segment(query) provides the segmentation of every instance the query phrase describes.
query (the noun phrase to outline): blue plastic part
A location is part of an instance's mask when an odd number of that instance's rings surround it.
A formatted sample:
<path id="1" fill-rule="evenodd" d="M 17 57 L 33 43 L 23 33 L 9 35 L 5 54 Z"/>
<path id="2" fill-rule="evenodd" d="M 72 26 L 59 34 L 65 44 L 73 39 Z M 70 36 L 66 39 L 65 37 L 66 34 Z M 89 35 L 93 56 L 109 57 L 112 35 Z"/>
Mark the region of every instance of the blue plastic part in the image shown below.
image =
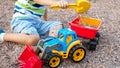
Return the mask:
<path id="1" fill-rule="evenodd" d="M 44 48 L 49 46 L 50 47 L 57 45 L 62 45 L 59 47 L 56 46 L 56 48 L 58 51 L 62 51 L 66 52 L 67 50 L 67 49 L 71 43 L 77 40 L 78 40 L 78 38 L 75 32 L 68 28 L 63 28 L 65 29 L 60 29 L 58 33 L 58 37 L 56 38 L 54 38 L 44 43 L 43 48 L 44 46 Z M 72 41 L 67 44 L 66 45 L 66 40 L 67 36 L 70 36 L 68 35 L 72 35 L 73 38 Z M 60 35 L 59 34 L 63 35 L 63 40 L 61 42 L 60 38 Z M 53 47 L 53 49 L 54 49 L 54 48 Z"/>

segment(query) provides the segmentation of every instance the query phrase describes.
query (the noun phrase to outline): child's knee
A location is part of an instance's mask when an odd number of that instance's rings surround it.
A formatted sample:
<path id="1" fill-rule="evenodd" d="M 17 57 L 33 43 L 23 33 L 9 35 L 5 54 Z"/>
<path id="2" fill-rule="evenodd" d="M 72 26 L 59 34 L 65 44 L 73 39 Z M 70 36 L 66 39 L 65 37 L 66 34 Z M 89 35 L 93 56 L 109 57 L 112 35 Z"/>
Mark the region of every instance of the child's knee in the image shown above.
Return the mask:
<path id="1" fill-rule="evenodd" d="M 58 33 L 58 32 L 62 27 L 63 29 L 63 25 L 61 24 L 59 25 L 58 25 L 52 28 L 49 32 L 49 36 L 53 36 L 56 37 Z"/>
<path id="2" fill-rule="evenodd" d="M 34 35 L 30 35 L 28 39 L 27 41 L 26 39 L 26 43 L 32 45 L 32 46 L 37 45 L 38 42 L 40 38 L 38 36 Z"/>

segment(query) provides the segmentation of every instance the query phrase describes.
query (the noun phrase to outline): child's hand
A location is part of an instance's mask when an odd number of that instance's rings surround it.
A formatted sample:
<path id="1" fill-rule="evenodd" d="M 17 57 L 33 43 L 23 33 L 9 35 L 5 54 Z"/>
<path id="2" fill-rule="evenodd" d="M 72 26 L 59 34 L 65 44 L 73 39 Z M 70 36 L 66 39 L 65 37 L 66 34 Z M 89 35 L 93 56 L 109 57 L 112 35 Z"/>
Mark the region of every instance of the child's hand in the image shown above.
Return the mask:
<path id="1" fill-rule="evenodd" d="M 64 8 L 62 9 L 67 8 L 68 4 L 69 3 L 63 0 L 60 0 L 58 3 L 59 7 Z"/>

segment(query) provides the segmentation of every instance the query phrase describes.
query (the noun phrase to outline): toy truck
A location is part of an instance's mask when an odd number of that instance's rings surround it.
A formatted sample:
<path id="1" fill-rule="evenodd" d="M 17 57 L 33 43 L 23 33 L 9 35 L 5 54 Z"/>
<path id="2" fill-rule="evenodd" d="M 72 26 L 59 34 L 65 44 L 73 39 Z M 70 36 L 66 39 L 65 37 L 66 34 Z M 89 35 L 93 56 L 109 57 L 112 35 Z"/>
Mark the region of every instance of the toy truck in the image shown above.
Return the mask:
<path id="1" fill-rule="evenodd" d="M 62 59 L 66 59 L 68 58 L 74 62 L 78 63 L 79 62 L 83 60 L 86 54 L 86 52 L 84 48 L 84 46 L 82 46 L 82 44 L 80 40 L 78 38 L 76 34 L 77 33 L 68 28 L 63 28 L 65 29 L 60 29 L 58 33 L 58 37 L 48 37 L 41 39 L 37 45 L 37 48 L 35 52 L 34 53 L 34 49 L 33 51 L 32 49 L 29 45 L 29 48 L 26 48 L 24 52 L 22 54 L 19 59 L 23 61 L 24 63 L 23 67 L 29 66 L 29 68 L 38 68 L 43 66 L 40 66 L 40 62 L 41 64 L 43 59 L 44 61 L 44 62 L 48 67 L 55 68 L 59 66 L 62 61 Z M 30 56 L 25 56 L 28 55 Z"/>
<path id="2" fill-rule="evenodd" d="M 91 18 L 83 16 L 80 16 L 78 17 L 71 22 L 69 24 L 71 29 L 76 32 L 76 33 L 82 41 L 83 44 L 90 44 L 87 46 L 89 50 L 95 50 L 96 48 L 96 46 L 98 43 L 100 35 L 98 31 L 102 22 L 101 21 L 101 20 L 93 18 Z"/>

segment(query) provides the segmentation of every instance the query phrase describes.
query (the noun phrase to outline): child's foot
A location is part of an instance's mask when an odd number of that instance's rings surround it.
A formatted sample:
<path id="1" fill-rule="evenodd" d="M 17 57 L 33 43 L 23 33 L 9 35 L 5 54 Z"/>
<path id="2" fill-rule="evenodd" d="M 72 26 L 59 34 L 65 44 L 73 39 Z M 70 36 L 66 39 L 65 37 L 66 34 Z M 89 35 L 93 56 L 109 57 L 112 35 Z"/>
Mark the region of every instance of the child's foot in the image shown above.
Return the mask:
<path id="1" fill-rule="evenodd" d="M 5 41 L 3 39 L 3 37 L 5 33 L 3 30 L 3 29 L 0 28 L 0 42 L 1 42 Z"/>

